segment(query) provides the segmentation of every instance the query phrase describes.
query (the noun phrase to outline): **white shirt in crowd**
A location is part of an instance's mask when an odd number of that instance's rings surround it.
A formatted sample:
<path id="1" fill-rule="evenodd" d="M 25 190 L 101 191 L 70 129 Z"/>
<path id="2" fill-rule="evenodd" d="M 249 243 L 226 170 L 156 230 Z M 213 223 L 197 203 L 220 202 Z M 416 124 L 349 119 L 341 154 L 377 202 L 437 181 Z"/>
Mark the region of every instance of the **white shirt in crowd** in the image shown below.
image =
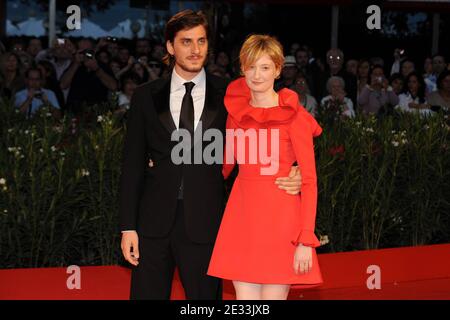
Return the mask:
<path id="1" fill-rule="evenodd" d="M 418 97 L 417 96 L 414 100 L 412 96 L 409 92 L 407 93 L 403 93 L 399 95 L 399 104 L 395 107 L 398 109 L 407 112 L 417 112 L 424 116 L 432 115 L 432 111 L 429 109 L 417 109 L 411 108 L 409 107 L 409 103 L 413 102 L 417 104 L 421 104 Z M 422 103 L 426 103 L 426 100 L 425 102 Z"/>

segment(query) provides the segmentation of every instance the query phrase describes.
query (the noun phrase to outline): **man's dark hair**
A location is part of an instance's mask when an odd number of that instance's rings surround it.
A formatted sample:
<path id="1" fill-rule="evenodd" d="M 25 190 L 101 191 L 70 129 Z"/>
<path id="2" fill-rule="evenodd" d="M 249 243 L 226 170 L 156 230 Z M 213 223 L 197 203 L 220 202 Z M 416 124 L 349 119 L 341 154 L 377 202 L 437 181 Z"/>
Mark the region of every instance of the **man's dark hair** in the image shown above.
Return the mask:
<path id="1" fill-rule="evenodd" d="M 209 38 L 209 26 L 207 18 L 202 11 L 195 12 L 192 10 L 188 9 L 180 12 L 175 15 L 167 22 L 165 30 L 165 40 L 173 43 L 177 33 L 182 30 L 189 29 L 202 25 L 205 29 L 207 38 Z M 174 58 L 168 53 L 163 57 L 163 62 L 168 65 L 172 66 L 174 62 Z"/>

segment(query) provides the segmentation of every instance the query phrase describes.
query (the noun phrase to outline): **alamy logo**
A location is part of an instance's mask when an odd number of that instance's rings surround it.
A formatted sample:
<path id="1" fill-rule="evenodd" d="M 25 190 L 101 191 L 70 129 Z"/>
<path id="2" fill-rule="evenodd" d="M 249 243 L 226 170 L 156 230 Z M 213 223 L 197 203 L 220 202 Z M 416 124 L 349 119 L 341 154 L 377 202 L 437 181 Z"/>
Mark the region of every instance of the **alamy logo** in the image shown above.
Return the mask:
<path id="1" fill-rule="evenodd" d="M 261 175 L 273 175 L 278 172 L 279 164 L 279 129 L 256 129 L 252 128 L 244 130 L 242 129 L 226 129 L 225 154 L 224 158 L 224 141 L 222 133 L 220 130 L 212 128 L 205 130 L 202 137 L 202 122 L 200 121 L 194 133 L 193 142 L 190 132 L 185 129 L 181 129 L 173 131 L 170 140 L 178 142 L 171 151 L 171 159 L 174 164 L 192 164 L 192 149 L 193 151 L 193 164 L 233 164 L 235 159 L 238 164 L 260 164 L 266 166 L 260 168 Z M 199 142 L 210 142 L 202 150 L 202 143 Z M 268 144 L 270 139 L 270 151 Z"/>
<path id="2" fill-rule="evenodd" d="M 366 13 L 371 15 L 367 18 L 366 25 L 369 30 L 371 30 L 375 29 L 380 30 L 381 28 L 381 10 L 379 6 L 375 5 L 371 5 L 367 7 Z"/>
<path id="3" fill-rule="evenodd" d="M 67 268 L 66 273 L 71 275 L 67 278 L 66 285 L 69 290 L 77 289 L 81 289 L 81 271 L 80 267 L 75 265 L 72 265 Z"/>
<path id="4" fill-rule="evenodd" d="M 67 18 L 66 22 L 66 26 L 68 30 L 73 30 L 77 29 L 77 30 L 81 29 L 81 10 L 79 6 L 75 5 L 71 5 L 67 7 L 66 12 L 68 14 L 72 14 Z"/>
<path id="5" fill-rule="evenodd" d="M 368 289 L 371 290 L 377 289 L 381 289 L 381 270 L 379 266 L 377 265 L 371 265 L 367 267 L 367 274 L 371 274 L 367 279 L 366 284 Z"/>

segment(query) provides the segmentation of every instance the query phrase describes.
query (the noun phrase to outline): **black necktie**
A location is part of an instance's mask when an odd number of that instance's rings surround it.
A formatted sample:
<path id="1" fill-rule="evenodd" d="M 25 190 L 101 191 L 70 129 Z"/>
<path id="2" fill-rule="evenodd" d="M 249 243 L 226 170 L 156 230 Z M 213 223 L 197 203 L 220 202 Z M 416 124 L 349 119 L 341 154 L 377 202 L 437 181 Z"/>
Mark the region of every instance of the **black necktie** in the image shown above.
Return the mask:
<path id="1" fill-rule="evenodd" d="M 187 82 L 183 84 L 186 88 L 186 91 L 182 101 L 181 111 L 180 115 L 179 124 L 179 129 L 184 128 L 190 132 L 192 141 L 194 137 L 194 106 L 193 99 L 191 93 L 195 83 L 191 82 Z"/>
<path id="2" fill-rule="evenodd" d="M 183 128 L 189 131 L 191 135 L 191 145 L 193 145 L 194 137 L 194 108 L 193 99 L 191 93 L 195 83 L 191 82 L 187 82 L 183 84 L 186 88 L 186 91 L 182 101 L 179 123 L 179 129 Z M 183 181 L 183 177 L 182 177 L 178 195 L 178 199 L 183 199 L 183 188 L 184 190 Z"/>

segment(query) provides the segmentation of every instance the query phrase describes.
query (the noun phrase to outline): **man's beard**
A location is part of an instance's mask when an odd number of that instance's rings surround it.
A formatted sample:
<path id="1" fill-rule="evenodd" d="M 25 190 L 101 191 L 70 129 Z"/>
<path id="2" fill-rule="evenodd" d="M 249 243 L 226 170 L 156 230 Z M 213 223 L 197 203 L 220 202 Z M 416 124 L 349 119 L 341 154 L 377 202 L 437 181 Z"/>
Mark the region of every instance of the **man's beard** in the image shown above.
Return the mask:
<path id="1" fill-rule="evenodd" d="M 178 63 L 178 66 L 183 70 L 187 72 L 197 72 L 201 71 L 201 70 L 205 64 L 206 60 L 206 57 L 199 66 L 190 67 L 184 63 Z"/>

